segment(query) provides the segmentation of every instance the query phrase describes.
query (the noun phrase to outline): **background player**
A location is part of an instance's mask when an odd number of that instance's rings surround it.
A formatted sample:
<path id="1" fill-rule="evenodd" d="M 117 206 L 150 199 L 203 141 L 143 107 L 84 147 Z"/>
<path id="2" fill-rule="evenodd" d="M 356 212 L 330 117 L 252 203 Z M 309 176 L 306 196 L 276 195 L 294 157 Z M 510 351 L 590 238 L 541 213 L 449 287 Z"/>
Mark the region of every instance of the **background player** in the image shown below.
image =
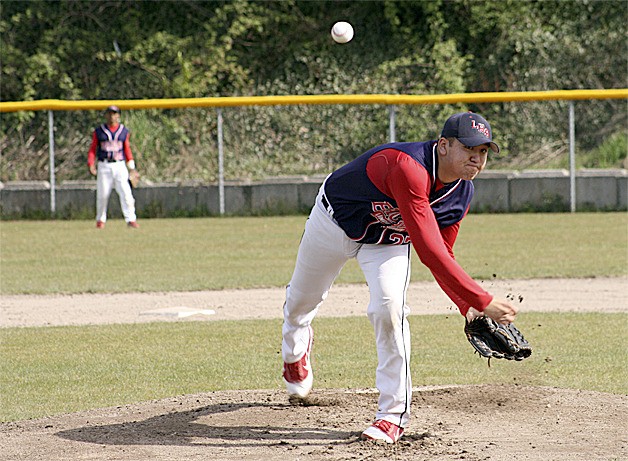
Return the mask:
<path id="1" fill-rule="evenodd" d="M 293 276 L 287 288 L 284 312 L 282 355 L 284 362 L 283 377 L 291 398 L 304 398 L 312 391 L 313 375 L 310 360 L 313 337 L 311 323 L 341 269 L 350 258 L 356 258 L 368 283 L 370 298 L 367 313 L 375 332 L 378 360 L 376 384 L 380 394 L 375 422 L 363 432 L 362 438 L 394 443 L 400 438 L 409 420 L 411 395 L 409 309 L 405 302 L 410 273 L 410 241 L 422 263 L 428 267 L 438 283 L 465 316 L 485 315 L 500 323 L 513 323 L 517 310 L 509 301 L 496 299 L 471 278 L 454 259 L 453 248 L 461 221 L 468 211 L 474 190 L 472 181 L 485 166 L 489 149 L 499 153 L 499 147 L 493 142 L 490 124 L 480 115 L 468 112 L 455 114 L 446 121 L 439 139 L 425 142 L 393 143 L 375 147 L 328 176 L 321 187 L 306 225 L 299 249 Z"/>
<path id="2" fill-rule="evenodd" d="M 92 142 L 88 154 L 88 165 L 90 173 L 97 177 L 97 193 L 96 228 L 104 228 L 107 217 L 107 206 L 113 187 L 119 196 L 122 212 L 127 225 L 133 228 L 138 228 L 135 206 L 135 201 L 129 181 L 129 170 L 136 175 L 135 164 L 129 142 L 130 132 L 120 121 L 120 109 L 116 106 L 109 106 L 106 110 L 105 115 L 106 123 L 99 126 L 93 131 Z"/>

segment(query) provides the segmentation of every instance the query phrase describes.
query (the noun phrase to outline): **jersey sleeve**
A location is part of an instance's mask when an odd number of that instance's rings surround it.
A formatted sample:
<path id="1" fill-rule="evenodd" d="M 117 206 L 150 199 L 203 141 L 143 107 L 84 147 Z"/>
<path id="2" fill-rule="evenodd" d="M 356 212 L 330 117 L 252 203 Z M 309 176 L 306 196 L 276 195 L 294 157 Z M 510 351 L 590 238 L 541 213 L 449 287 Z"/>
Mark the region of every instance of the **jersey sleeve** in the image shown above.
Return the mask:
<path id="1" fill-rule="evenodd" d="M 129 138 L 130 138 L 130 132 L 129 132 L 123 144 L 124 154 L 126 162 L 128 162 L 134 160 L 133 157 L 132 150 L 131 150 Z"/>
<path id="2" fill-rule="evenodd" d="M 87 160 L 88 166 L 91 166 L 95 164 L 96 160 L 96 152 L 98 145 L 98 139 L 95 131 L 94 131 L 92 136 L 92 140 L 89 151 L 88 152 L 88 156 Z"/>
<path id="3" fill-rule="evenodd" d="M 367 174 L 378 189 L 396 201 L 412 244 L 420 260 L 431 272 L 443 290 L 457 306 L 462 314 L 466 315 L 469 308 L 473 307 L 482 312 L 492 300 L 492 295 L 481 288 L 464 270 L 453 257 L 453 245 L 457 236 L 458 226 L 441 231 L 429 203 L 429 195 L 431 180 L 427 171 L 407 154 L 391 149 L 386 149 L 374 155 L 367 164 Z"/>
<path id="4" fill-rule="evenodd" d="M 440 229 L 441 235 L 449 253 L 452 258 L 455 258 L 454 254 L 453 249 L 458 233 L 460 225 L 460 221 L 450 226 Z"/>

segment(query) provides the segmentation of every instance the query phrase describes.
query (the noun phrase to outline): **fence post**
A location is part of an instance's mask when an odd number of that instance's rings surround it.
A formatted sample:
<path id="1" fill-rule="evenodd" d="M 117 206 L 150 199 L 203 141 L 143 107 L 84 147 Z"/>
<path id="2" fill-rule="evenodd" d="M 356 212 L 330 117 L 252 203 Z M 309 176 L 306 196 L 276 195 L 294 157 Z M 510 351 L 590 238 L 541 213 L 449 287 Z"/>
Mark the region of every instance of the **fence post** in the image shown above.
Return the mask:
<path id="1" fill-rule="evenodd" d="M 53 111 L 49 109 L 48 113 L 49 131 L 49 153 L 50 187 L 50 211 L 53 216 L 56 212 L 56 196 L 55 191 L 56 187 L 55 174 L 55 164 L 54 127 L 54 120 Z"/>
<path id="2" fill-rule="evenodd" d="M 576 212 L 576 178 L 575 155 L 575 125 L 574 106 L 574 102 L 572 99 L 569 103 L 569 152 L 570 174 L 570 210 L 572 213 Z"/>
<path id="3" fill-rule="evenodd" d="M 389 142 L 392 142 L 391 143 L 396 141 L 396 131 L 395 127 L 396 115 L 396 106 L 394 105 L 390 105 L 389 107 L 388 105 L 389 113 Z"/>
<path id="4" fill-rule="evenodd" d="M 217 114 L 218 158 L 218 176 L 219 198 L 219 205 L 220 215 L 224 215 L 225 211 L 224 182 L 224 166 L 223 143 L 223 124 L 222 109 L 217 107 Z"/>

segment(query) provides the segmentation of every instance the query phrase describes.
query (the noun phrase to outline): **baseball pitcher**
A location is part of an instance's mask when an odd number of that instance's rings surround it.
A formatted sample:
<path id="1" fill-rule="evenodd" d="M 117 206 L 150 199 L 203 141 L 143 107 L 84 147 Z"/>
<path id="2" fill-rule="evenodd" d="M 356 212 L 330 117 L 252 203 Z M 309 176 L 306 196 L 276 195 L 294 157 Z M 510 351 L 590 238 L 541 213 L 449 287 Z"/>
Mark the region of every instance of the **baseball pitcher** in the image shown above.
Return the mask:
<path id="1" fill-rule="evenodd" d="M 461 221 L 467 213 L 474 191 L 473 180 L 485 167 L 489 151 L 500 152 L 493 139 L 490 124 L 480 115 L 469 112 L 455 114 L 446 121 L 439 139 L 423 142 L 390 143 L 373 148 L 328 176 L 321 187 L 306 225 L 300 245 L 293 275 L 287 287 L 282 332 L 283 377 L 291 400 L 305 399 L 314 385 L 310 358 L 313 341 L 312 321 L 341 269 L 350 258 L 356 258 L 367 281 L 370 297 L 367 314 L 375 332 L 378 360 L 376 383 L 380 396 L 374 422 L 362 434 L 363 439 L 394 443 L 398 441 L 409 421 L 412 386 L 409 364 L 411 347 L 406 293 L 410 277 L 411 246 L 430 270 L 438 283 L 459 309 L 467 322 L 486 317 L 506 326 L 515 320 L 517 309 L 507 300 L 496 299 L 469 276 L 454 258 L 453 249 Z"/>

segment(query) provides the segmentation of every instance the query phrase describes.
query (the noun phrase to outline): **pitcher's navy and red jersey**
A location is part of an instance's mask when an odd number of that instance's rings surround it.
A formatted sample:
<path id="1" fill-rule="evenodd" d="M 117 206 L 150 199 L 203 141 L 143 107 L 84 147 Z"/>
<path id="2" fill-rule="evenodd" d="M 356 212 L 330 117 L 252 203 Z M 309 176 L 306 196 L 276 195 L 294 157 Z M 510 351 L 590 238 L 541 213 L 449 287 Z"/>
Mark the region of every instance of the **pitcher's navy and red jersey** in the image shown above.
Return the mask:
<path id="1" fill-rule="evenodd" d="M 468 211 L 474 191 L 473 182 L 460 179 L 448 184 L 441 183 L 438 178 L 438 164 L 437 141 L 412 143 L 390 143 L 372 149 L 330 175 L 324 185 L 324 205 L 349 238 L 364 244 L 412 244 L 422 263 L 428 267 L 443 290 L 457 304 L 464 316 L 470 306 L 482 311 L 491 301 L 493 297 L 478 285 L 454 259 L 453 248 L 461 221 Z"/>
<path id="2" fill-rule="evenodd" d="M 441 229 L 457 223 L 464 217 L 473 196 L 474 188 L 471 181 L 459 180 L 437 188 L 437 155 L 435 151 L 436 141 L 409 143 L 392 143 L 375 147 L 333 173 L 325 182 L 325 196 L 333 211 L 333 217 L 349 237 L 357 242 L 371 244 L 401 244 L 408 243 L 408 233 L 395 198 L 384 194 L 371 180 L 367 171 L 369 160 L 377 153 L 390 149 L 405 153 L 427 171 L 432 180 L 429 192 L 429 204 Z M 378 176 L 377 166 L 368 170 L 372 176 Z"/>

